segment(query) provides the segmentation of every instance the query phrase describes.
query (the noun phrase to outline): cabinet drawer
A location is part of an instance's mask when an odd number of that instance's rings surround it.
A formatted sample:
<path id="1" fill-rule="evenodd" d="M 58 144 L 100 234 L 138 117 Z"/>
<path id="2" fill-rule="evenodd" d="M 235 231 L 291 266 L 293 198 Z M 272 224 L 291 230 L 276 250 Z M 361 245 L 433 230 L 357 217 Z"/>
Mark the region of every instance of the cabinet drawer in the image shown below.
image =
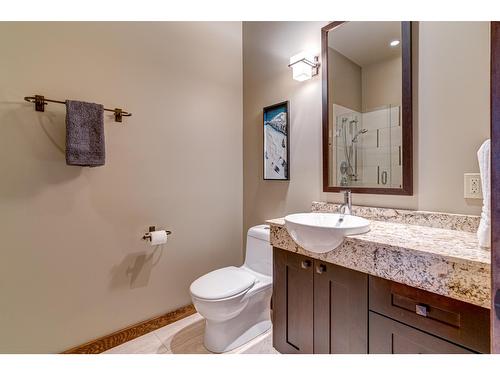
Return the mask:
<path id="1" fill-rule="evenodd" d="M 490 331 L 489 310 L 484 308 L 425 291 L 387 280 L 376 277 L 370 275 L 369 282 L 369 309 L 373 311 L 434 335 L 481 353 L 490 353 Z"/>
<path id="2" fill-rule="evenodd" d="M 376 313 L 369 312 L 369 354 L 468 354 L 473 352 L 459 346 L 446 341 L 403 324 L 382 316 Z"/>

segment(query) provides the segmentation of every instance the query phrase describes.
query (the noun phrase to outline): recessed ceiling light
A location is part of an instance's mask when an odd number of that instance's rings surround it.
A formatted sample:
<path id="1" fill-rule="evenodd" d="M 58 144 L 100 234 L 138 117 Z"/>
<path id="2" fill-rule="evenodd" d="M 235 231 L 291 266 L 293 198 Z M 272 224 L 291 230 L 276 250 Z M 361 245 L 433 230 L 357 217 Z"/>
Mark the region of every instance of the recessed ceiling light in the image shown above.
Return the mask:
<path id="1" fill-rule="evenodd" d="M 401 43 L 400 42 L 399 40 L 394 40 L 390 42 L 390 46 L 393 47 L 397 46 Z"/>

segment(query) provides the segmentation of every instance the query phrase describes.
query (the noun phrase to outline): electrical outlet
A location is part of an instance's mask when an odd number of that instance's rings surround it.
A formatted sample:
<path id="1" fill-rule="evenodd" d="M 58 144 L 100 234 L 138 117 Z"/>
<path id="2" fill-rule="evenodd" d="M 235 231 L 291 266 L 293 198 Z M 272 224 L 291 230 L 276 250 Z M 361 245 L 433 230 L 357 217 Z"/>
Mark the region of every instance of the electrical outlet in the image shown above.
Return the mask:
<path id="1" fill-rule="evenodd" d="M 473 199 L 483 199 L 481 184 L 481 179 L 479 173 L 464 173 L 464 198 Z"/>

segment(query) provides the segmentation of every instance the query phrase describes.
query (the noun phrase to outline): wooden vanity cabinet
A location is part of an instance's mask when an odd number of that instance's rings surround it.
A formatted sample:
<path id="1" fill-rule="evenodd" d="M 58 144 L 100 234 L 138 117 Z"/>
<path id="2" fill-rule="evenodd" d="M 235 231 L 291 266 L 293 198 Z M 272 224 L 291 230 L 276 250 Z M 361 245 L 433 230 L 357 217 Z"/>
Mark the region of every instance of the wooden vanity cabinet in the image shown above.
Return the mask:
<path id="1" fill-rule="evenodd" d="M 490 329 L 489 310 L 484 308 L 395 282 L 377 277 L 369 276 L 369 307 L 370 313 L 369 328 L 369 343 L 370 353 L 387 353 L 391 351 L 406 353 L 411 348 L 410 341 L 416 353 L 426 352 L 446 354 L 474 352 L 481 353 L 488 353 L 490 349 Z"/>
<path id="2" fill-rule="evenodd" d="M 490 333 L 489 310 L 484 308 L 359 272 L 284 250 L 273 248 L 273 345 L 280 353 L 299 354 L 326 353 L 338 354 L 343 353 L 401 353 L 408 354 L 431 353 L 447 354 L 464 353 L 489 353 Z"/>
<path id="3" fill-rule="evenodd" d="M 369 331 L 370 343 L 369 341 L 370 354 L 469 354 L 474 352 L 419 330 L 373 312 L 369 312 Z"/>
<path id="4" fill-rule="evenodd" d="M 283 250 L 274 248 L 273 295 L 273 345 L 279 352 L 304 354 L 319 353 L 367 353 L 368 321 L 368 300 L 367 296 L 368 280 L 365 274 Z"/>
<path id="5" fill-rule="evenodd" d="M 273 253 L 273 338 L 273 345 L 280 353 L 289 354 L 309 354 L 313 352 L 313 259 L 287 251 L 274 248 Z"/>
<path id="6" fill-rule="evenodd" d="M 320 261 L 314 260 L 314 275 L 313 279 L 314 285 L 314 353 L 323 354 L 366 354 L 368 350 L 367 336 L 368 330 L 368 275 L 363 273 Z"/>

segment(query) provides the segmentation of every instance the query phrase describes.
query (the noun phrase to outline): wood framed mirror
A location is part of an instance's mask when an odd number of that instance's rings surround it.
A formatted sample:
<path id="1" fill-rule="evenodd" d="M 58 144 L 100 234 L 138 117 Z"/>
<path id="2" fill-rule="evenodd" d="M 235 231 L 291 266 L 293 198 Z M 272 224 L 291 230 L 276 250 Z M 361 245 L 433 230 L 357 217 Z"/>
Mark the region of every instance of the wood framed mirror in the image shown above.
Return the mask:
<path id="1" fill-rule="evenodd" d="M 322 133 L 323 155 L 323 192 L 337 192 L 348 189 L 355 193 L 406 195 L 413 195 L 412 74 L 412 51 L 411 22 L 333 22 L 322 28 Z"/>

